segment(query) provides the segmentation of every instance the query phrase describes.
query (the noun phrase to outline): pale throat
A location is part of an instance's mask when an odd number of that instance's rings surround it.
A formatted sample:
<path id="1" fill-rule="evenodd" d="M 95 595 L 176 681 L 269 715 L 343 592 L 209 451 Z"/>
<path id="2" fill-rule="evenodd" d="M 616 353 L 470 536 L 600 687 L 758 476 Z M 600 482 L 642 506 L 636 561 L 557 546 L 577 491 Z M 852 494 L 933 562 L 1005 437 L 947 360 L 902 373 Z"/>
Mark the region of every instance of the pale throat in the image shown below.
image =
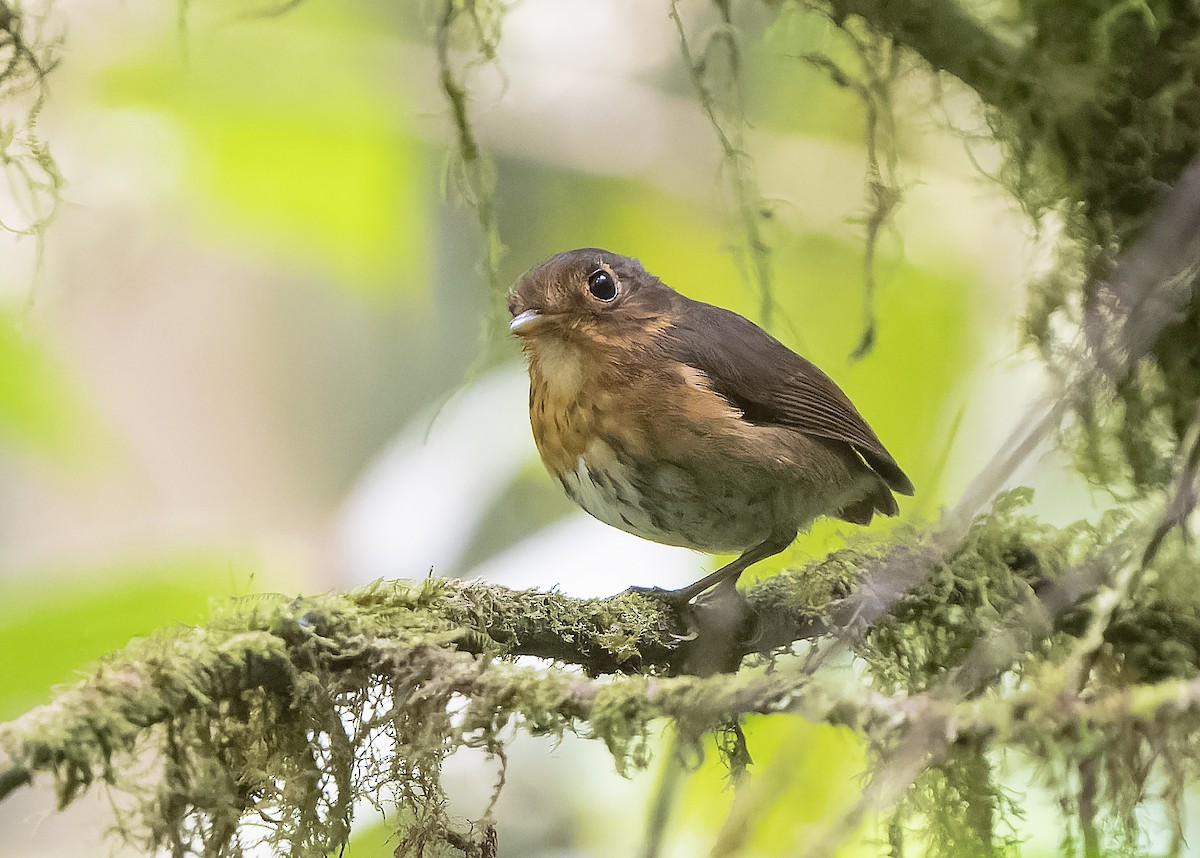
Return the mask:
<path id="1" fill-rule="evenodd" d="M 558 337 L 548 336 L 540 338 L 532 344 L 530 355 L 531 365 L 539 375 L 547 395 L 554 400 L 560 402 L 571 401 L 578 397 L 582 389 L 583 375 L 582 355 L 576 346 Z"/>

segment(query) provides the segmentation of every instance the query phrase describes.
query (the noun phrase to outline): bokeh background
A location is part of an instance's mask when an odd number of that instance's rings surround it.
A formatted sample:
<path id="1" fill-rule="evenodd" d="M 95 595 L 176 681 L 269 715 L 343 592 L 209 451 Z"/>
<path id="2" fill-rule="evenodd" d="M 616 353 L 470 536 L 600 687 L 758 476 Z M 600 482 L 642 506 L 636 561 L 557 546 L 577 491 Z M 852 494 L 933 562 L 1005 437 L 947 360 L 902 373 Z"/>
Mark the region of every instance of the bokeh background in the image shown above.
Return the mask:
<path id="1" fill-rule="evenodd" d="M 172 624 L 203 622 L 211 600 L 263 592 L 304 593 L 354 586 L 377 577 L 478 576 L 513 586 L 557 587 L 572 595 L 604 595 L 634 584 L 682 585 L 717 561 L 612 531 L 571 507 L 540 468 L 528 431 L 524 366 L 489 298 L 475 213 L 444 191 L 453 130 L 437 81 L 432 5 L 359 0 L 307 0 L 282 14 L 265 14 L 245 1 L 57 0 L 48 19 L 66 38 L 39 126 L 66 178 L 61 209 L 42 241 L 4 235 L 0 270 L 0 720 L 15 717 L 129 638 Z M 826 369 L 848 391 L 919 487 L 903 518 L 929 519 L 954 500 L 1041 387 L 1038 365 L 1018 349 L 1024 285 L 1046 262 L 1046 244 L 986 173 L 1000 163 L 996 152 L 961 129 L 979 129 L 977 106 L 950 87 L 937 97 L 919 74 L 902 79 L 897 97 L 904 204 L 879 246 L 876 348 L 862 361 L 849 358 L 863 331 L 864 113 L 856 96 L 798 57 L 805 50 L 850 58 L 828 21 L 788 8 L 742 10 L 749 148 L 769 207 L 778 337 Z M 634 256 L 679 291 L 759 318 L 760 301 L 745 277 L 714 136 L 696 101 L 665 2 L 641 0 L 524 0 L 508 7 L 498 60 L 469 76 L 475 130 L 494 155 L 504 283 L 554 251 L 596 245 Z M 788 855 L 859 792 L 866 751 L 852 733 L 779 717 L 746 724 L 757 779 L 735 795 L 711 755 L 681 778 L 667 829 L 666 854 Z M 623 778 L 603 749 L 581 739 L 552 744 L 517 736 L 497 813 L 504 856 L 635 855 L 669 764 Z M 0 805 L 0 856 L 107 855 L 110 802 L 102 793 L 58 815 L 47 784 Z M 1048 451 L 1016 478 L 1037 488 L 1037 512 L 1061 523 L 1095 512 L 1064 462 Z M 463 816 L 481 813 L 497 773 L 496 762 L 464 753 L 450 762 L 447 782 Z M 839 546 L 851 526 L 822 524 L 759 574 Z M 386 826 L 365 810 L 351 856 L 390 855 Z M 4 218 L 20 218 L 26 204 L 11 171 L 0 189 Z M 883 835 L 868 824 L 846 854 L 879 854 Z M 1025 814 L 1036 843 L 1057 844 L 1032 801 Z M 686 23 L 701 38 L 710 9 L 683 5 Z"/>

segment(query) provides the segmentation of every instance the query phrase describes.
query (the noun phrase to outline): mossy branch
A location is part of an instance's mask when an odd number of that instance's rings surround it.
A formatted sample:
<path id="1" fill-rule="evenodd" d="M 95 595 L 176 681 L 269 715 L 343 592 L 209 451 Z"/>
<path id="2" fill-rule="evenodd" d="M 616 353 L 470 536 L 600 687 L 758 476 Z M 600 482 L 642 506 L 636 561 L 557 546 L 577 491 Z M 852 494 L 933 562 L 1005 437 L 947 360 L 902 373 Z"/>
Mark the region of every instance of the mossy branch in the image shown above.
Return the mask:
<path id="1" fill-rule="evenodd" d="M 787 712 L 862 731 L 878 743 L 933 723 L 953 741 L 976 737 L 1019 746 L 1066 734 L 1085 723 L 1094 730 L 1196 714 L 1195 653 L 1200 650 L 1200 605 L 1161 589 L 1129 598 L 1105 633 L 1101 652 L 1105 682 L 1068 687 L 1054 679 L 1055 654 L 1069 652 L 1088 626 L 1088 611 L 1063 601 L 1056 625 L 1025 630 L 1006 672 L 1051 671 L 1007 694 L 989 680 L 956 699 L 938 693 L 932 680 L 985 647 L 988 622 L 1072 580 L 1079 563 L 1125 538 L 1112 524 L 1057 529 L 1041 526 L 1019 512 L 1020 494 L 974 524 L 961 544 L 941 560 L 916 530 L 899 534 L 892 547 L 858 546 L 760 583 L 745 593 L 751 635 L 717 640 L 737 662 L 743 652 L 786 650 L 795 640 L 811 640 L 809 655 L 704 677 L 671 675 L 698 652 L 713 654 L 703 608 L 691 619 L 635 593 L 595 601 L 432 578 L 420 584 L 379 583 L 346 593 L 299 599 L 274 596 L 244 598 L 221 605 L 207 626 L 166 631 L 111 655 L 81 682 L 0 730 L 0 800 L 41 773 L 53 774 L 61 806 L 98 781 L 141 797 L 137 821 L 120 830 L 139 847 L 240 852 L 239 826 L 249 814 L 271 821 L 267 837 L 298 854 L 322 854 L 346 842 L 353 799 L 386 802 L 393 792 L 408 816 L 406 838 L 452 839 L 438 776 L 442 759 L 459 747 L 477 747 L 501 756 L 505 731 L 518 727 L 535 734 L 580 733 L 606 742 L 620 768 L 644 765 L 653 720 L 670 717 L 688 743 L 743 714 Z M 839 645 L 847 645 L 870 666 L 876 685 L 817 667 L 835 628 Z M 1167 537 L 1154 574 L 1190 593 L 1189 554 Z M 135 758 L 158 760 L 162 775 L 141 783 Z M 559 665 L 535 669 L 511 662 L 519 654 L 554 659 Z M 700 624 L 698 637 L 683 634 L 689 622 Z"/>
<path id="2" fill-rule="evenodd" d="M 380 582 L 345 593 L 297 599 L 260 595 L 231 601 L 218 608 L 209 626 L 161 633 L 107 657 L 90 677 L 0 730 L 0 801 L 39 771 L 55 771 L 63 804 L 96 779 L 112 779 L 111 756 L 133 750 L 141 736 L 156 725 L 252 692 L 287 697 L 296 692 L 299 672 L 320 669 L 329 688 L 364 690 L 393 669 L 398 659 L 411 666 L 412 658 L 447 669 L 472 663 L 487 664 L 500 656 L 534 656 L 583 667 L 582 676 L 635 670 L 669 672 L 687 645 L 676 613 L 654 600 L 628 593 L 605 599 L 573 599 L 556 592 L 516 591 L 497 585 L 430 579 L 421 584 Z M 758 586 L 748 596 L 769 632 L 743 651 L 826 629 L 822 613 L 837 594 L 843 595 L 855 570 L 844 553 L 814 566 L 814 574 L 790 573 Z"/>
<path id="3" fill-rule="evenodd" d="M 1038 220 L 1049 213 L 1062 225 L 1058 266 L 1033 286 L 1026 327 L 1054 371 L 1071 370 L 1078 332 L 1109 311 L 1109 296 L 1101 287 L 1131 245 L 1154 229 L 1154 214 L 1171 188 L 1187 181 L 1187 168 L 1200 150 L 1200 92 L 1194 84 L 1199 69 L 1193 47 L 1200 38 L 1200 18 L 1192 6 L 1160 2 L 1115 4 L 1109 0 L 1026 2 L 1011 16 L 997 13 L 985 20 L 968 13 L 959 0 L 821 0 L 838 24 L 859 20 L 908 49 L 935 70 L 949 73 L 975 92 L 984 104 L 987 123 L 1007 155 L 1001 178 L 1017 200 Z M 1200 339 L 1195 336 L 1200 317 L 1197 267 L 1178 273 L 1178 290 L 1186 294 L 1175 318 L 1156 326 L 1144 349 L 1106 383 L 1075 392 L 1070 408 L 1077 420 L 1067 437 L 1085 476 L 1123 492 L 1146 493 L 1163 487 L 1171 478 L 1171 457 L 1200 400 Z"/>
<path id="4" fill-rule="evenodd" d="M 976 92 L 985 103 L 1002 108 L 1011 104 L 1017 83 L 1022 77 L 1019 67 L 1020 54 L 1016 47 L 1003 40 L 988 26 L 965 11 L 957 0 L 826 0 L 835 20 L 840 23 L 850 16 L 859 16 L 878 32 L 887 34 L 898 43 L 914 51 L 935 69 L 955 76 Z"/>

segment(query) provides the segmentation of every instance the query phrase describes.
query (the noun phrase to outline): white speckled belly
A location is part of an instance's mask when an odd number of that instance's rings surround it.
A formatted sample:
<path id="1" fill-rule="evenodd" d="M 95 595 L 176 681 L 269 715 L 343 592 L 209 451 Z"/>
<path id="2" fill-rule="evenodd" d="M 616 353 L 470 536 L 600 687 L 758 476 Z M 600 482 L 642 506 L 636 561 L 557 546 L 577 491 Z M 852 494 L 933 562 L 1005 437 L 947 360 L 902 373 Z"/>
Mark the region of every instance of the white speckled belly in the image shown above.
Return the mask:
<path id="1" fill-rule="evenodd" d="M 684 470 L 672 464 L 656 463 L 641 468 L 623 463 L 608 445 L 594 441 L 577 460 L 575 469 L 561 474 L 559 478 L 567 494 L 589 514 L 611 526 L 660 543 L 685 547 L 710 553 L 734 553 L 742 551 L 767 538 L 766 523 L 771 520 L 769 500 L 740 497 L 730 492 L 731 486 L 722 491 L 710 485 L 702 486 Z"/>

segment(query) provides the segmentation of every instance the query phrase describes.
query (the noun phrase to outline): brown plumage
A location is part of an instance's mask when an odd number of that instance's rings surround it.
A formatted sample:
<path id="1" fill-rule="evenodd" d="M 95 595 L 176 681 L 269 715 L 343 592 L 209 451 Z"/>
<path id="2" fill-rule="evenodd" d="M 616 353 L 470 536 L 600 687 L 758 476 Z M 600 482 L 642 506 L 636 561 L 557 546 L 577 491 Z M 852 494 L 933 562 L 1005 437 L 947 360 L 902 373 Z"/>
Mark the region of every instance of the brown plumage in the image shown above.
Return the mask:
<path id="1" fill-rule="evenodd" d="M 747 566 L 782 550 L 819 515 L 867 525 L 875 514 L 894 515 L 899 511 L 892 492 L 912 495 L 913 485 L 844 393 L 821 370 L 736 313 L 681 296 L 646 271 L 636 260 L 590 247 L 552 256 L 528 272 L 510 292 L 511 329 L 520 339 L 529 361 L 531 426 L 543 463 L 572 499 L 599 520 L 649 539 L 711 553 L 740 552 L 737 560 L 672 595 L 686 601 L 720 581 L 734 581 Z"/>

